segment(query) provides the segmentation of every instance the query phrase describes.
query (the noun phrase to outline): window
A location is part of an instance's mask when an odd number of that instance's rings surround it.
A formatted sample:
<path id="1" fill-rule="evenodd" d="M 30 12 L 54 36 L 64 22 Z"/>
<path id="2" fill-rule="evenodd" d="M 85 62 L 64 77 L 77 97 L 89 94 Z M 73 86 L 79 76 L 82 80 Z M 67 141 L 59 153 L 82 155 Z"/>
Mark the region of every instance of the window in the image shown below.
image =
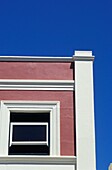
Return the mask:
<path id="1" fill-rule="evenodd" d="M 11 112 L 10 115 L 10 125 L 9 132 L 10 130 L 9 137 L 9 155 L 14 155 L 12 154 L 18 155 L 22 154 L 27 155 L 49 155 L 50 153 L 50 113 L 15 113 Z"/>
<path id="2" fill-rule="evenodd" d="M 30 144 L 39 145 L 43 144 L 44 145 L 48 145 L 48 123 L 11 123 L 10 132 L 10 146 L 13 145 L 22 145 L 20 144 L 25 145 Z"/>
<path id="3" fill-rule="evenodd" d="M 40 102 L 36 101 L 32 102 L 24 101 L 2 101 L 1 104 L 0 122 L 1 130 L 0 132 L 2 137 L 1 136 L 0 145 L 0 154 L 5 155 L 60 155 L 60 106 L 59 102 Z"/>

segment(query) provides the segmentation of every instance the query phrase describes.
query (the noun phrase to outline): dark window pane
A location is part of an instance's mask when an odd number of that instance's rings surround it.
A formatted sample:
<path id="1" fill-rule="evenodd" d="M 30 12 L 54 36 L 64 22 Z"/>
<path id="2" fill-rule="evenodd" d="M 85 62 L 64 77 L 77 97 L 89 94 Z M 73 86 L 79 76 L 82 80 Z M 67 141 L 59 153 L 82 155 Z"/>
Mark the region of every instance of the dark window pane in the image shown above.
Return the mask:
<path id="1" fill-rule="evenodd" d="M 9 155 L 49 155 L 50 154 L 50 150 L 49 146 L 45 145 L 11 145 L 13 146 L 9 147 Z"/>
<path id="2" fill-rule="evenodd" d="M 50 120 L 50 114 L 48 113 L 13 113 L 13 111 L 10 115 L 10 122 L 49 122 Z"/>
<path id="3" fill-rule="evenodd" d="M 46 125 L 13 125 L 13 132 L 12 141 L 46 141 L 46 134 L 47 136 L 46 131 L 46 127 L 47 129 Z"/>

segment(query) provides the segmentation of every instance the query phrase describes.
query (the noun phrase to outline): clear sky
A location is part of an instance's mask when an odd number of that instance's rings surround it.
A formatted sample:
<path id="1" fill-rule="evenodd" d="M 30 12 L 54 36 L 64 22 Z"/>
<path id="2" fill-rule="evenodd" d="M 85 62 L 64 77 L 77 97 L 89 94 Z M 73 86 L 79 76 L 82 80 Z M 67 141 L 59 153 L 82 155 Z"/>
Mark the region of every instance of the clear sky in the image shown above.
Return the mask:
<path id="1" fill-rule="evenodd" d="M 112 162 L 112 97 L 112 54 L 112 0 L 93 0 L 95 1 L 87 0 L 21 0 L 0 0 L 0 55 L 21 55 L 64 56 L 72 56 L 75 50 L 92 50 L 94 55 L 96 56 L 94 63 L 94 72 L 95 104 L 95 111 L 96 133 L 96 146 L 97 166 L 97 170 L 106 170 L 110 162 Z"/>

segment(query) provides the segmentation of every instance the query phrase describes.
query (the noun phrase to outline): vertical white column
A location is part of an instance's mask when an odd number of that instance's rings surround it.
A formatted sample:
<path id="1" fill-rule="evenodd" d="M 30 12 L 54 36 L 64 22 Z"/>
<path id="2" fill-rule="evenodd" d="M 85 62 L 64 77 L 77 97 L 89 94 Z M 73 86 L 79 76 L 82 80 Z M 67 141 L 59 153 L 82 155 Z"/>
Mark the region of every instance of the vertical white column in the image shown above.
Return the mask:
<path id="1" fill-rule="evenodd" d="M 90 51 L 75 51 L 75 55 L 73 57 L 75 64 L 75 75 L 75 101 L 76 121 L 76 146 L 77 166 L 77 170 L 94 170 L 96 169 L 95 152 L 95 138 L 94 119 L 94 103 L 93 84 L 93 64 L 94 56 L 92 56 L 92 52 Z"/>

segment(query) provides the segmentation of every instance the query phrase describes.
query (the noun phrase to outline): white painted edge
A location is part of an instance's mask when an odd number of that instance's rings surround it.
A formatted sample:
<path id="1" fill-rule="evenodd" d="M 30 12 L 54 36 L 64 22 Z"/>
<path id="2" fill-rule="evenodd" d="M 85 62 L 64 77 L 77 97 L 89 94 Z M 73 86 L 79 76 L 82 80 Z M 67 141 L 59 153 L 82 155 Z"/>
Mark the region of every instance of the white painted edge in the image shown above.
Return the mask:
<path id="1" fill-rule="evenodd" d="M 87 62 L 83 61 L 76 61 L 74 66 L 76 67 L 74 68 L 75 74 L 75 96 L 76 116 L 76 145 L 77 165 L 77 170 L 83 170 L 81 169 L 88 170 L 95 170 L 96 168 L 96 163 L 95 144 L 95 140 L 94 113 L 94 103 L 93 84 L 93 62 L 88 60 Z"/>
<path id="2" fill-rule="evenodd" d="M 0 56 L 0 61 L 15 61 L 15 62 L 19 61 L 17 62 L 21 61 L 25 62 L 23 61 L 29 62 L 27 61 L 36 62 L 45 62 L 43 61 L 48 62 L 71 62 L 72 61 L 72 57 L 67 57 L 61 56 L 63 57 L 50 56 L 52 57 L 44 56 Z"/>
<path id="3" fill-rule="evenodd" d="M 88 57 L 92 56 L 92 51 L 80 51 L 76 50 L 74 53 L 75 56 L 88 56 Z"/>
<path id="4" fill-rule="evenodd" d="M 27 62 L 31 61 L 32 62 L 71 62 L 79 60 L 80 62 L 80 60 L 83 61 L 92 60 L 92 61 L 94 60 L 94 56 L 92 56 L 92 51 L 86 51 L 88 50 L 82 51 L 78 51 L 77 49 L 74 53 L 73 57 L 71 56 L 68 57 L 64 56 L 57 57 L 55 56 L 0 56 L 0 61 L 8 61 L 21 62 L 25 62 L 23 61 Z"/>
<path id="5" fill-rule="evenodd" d="M 30 80 L 14 79 L 0 79 L 0 90 L 64 90 L 73 91 L 74 89 L 74 80 Z"/>
<path id="6" fill-rule="evenodd" d="M 53 156 L 55 157 L 51 156 L 0 156 L 0 164 L 16 164 L 14 163 L 19 164 L 51 164 L 60 165 L 60 164 L 64 165 L 62 164 L 67 165 L 75 165 L 76 163 L 76 157 L 74 156 L 57 156 L 59 157 Z"/>
<path id="7" fill-rule="evenodd" d="M 83 57 L 85 56 L 75 56 L 74 54 L 73 59 L 75 61 L 94 61 L 95 56 L 94 58 L 94 56 L 89 57 L 87 56 Z"/>
<path id="8" fill-rule="evenodd" d="M 8 146 L 15 145 L 48 145 L 48 123 L 46 122 L 36 122 L 38 123 L 32 122 L 11 122 L 10 125 L 10 143 L 9 141 L 10 145 Z M 38 125 L 36 126 L 41 125 L 45 125 L 46 127 L 46 140 L 44 141 L 38 141 L 40 140 L 36 141 L 13 141 L 12 137 L 13 139 L 13 129 L 14 125 L 21 125 L 19 126 L 24 125 L 24 126 L 27 125 Z"/>
<path id="9" fill-rule="evenodd" d="M 92 51 L 75 51 L 72 59 L 75 61 L 94 61 L 94 57 L 95 58 L 92 54 Z"/>

